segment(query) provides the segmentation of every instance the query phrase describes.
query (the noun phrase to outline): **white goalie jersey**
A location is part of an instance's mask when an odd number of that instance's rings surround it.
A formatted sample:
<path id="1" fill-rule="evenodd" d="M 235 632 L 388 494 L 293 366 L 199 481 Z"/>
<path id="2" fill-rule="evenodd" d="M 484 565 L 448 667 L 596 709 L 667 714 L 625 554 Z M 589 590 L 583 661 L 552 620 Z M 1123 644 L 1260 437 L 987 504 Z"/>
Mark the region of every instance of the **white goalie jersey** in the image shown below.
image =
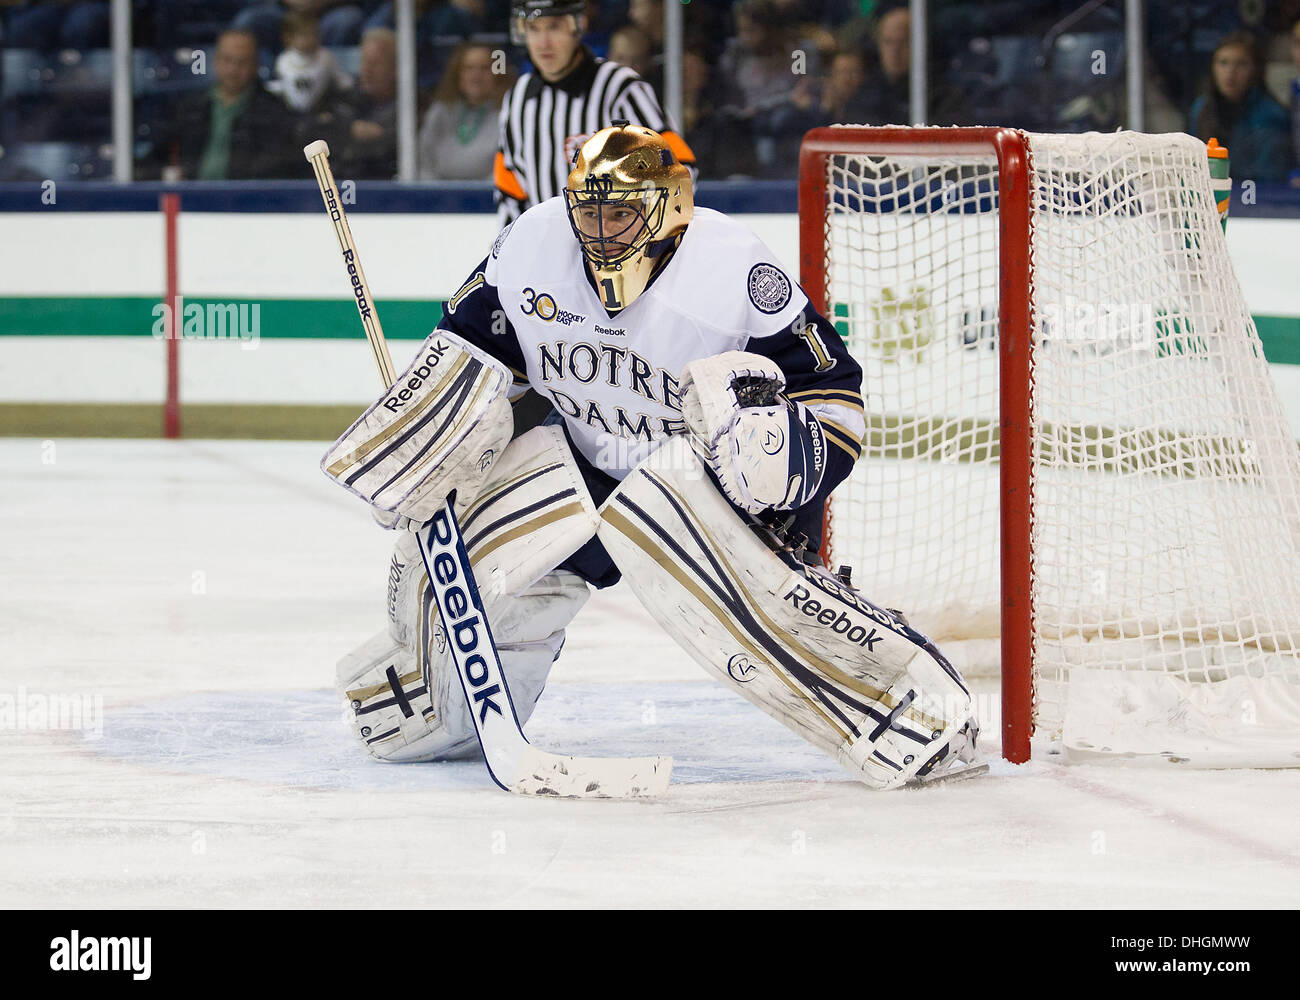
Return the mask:
<path id="1" fill-rule="evenodd" d="M 845 477 L 859 454 L 864 426 L 860 368 L 832 326 L 814 308 L 764 244 L 744 226 L 714 211 L 698 208 L 671 260 L 654 277 L 646 290 L 625 309 L 609 312 L 601 301 L 611 290 L 598 288 L 570 230 L 561 198 L 533 207 L 499 235 L 487 257 L 446 305 L 440 326 L 505 363 L 513 372 L 515 398 L 531 386 L 561 414 L 576 451 L 592 466 L 618 481 L 669 436 L 683 433 L 681 375 L 688 362 L 732 351 L 748 351 L 773 360 L 786 376 L 785 396 L 804 405 L 821 421 L 830 453 L 823 495 Z"/>

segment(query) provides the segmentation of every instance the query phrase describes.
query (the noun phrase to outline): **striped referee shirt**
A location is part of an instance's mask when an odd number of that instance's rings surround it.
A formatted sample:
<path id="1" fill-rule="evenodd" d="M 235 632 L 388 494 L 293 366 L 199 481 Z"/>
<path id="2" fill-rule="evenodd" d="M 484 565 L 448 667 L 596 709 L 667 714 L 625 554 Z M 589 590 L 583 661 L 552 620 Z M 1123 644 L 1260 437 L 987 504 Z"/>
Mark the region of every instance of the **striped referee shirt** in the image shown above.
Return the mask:
<path id="1" fill-rule="evenodd" d="M 580 63 L 564 78 L 551 84 L 535 72 L 522 75 L 503 103 L 500 116 L 500 148 L 495 159 L 494 176 L 499 223 L 504 226 L 530 207 L 557 195 L 564 189 L 576 150 L 594 133 L 620 119 L 661 132 L 678 158 L 694 172 L 695 156 L 671 127 L 650 85 L 628 66 L 597 58 L 584 45 Z"/>

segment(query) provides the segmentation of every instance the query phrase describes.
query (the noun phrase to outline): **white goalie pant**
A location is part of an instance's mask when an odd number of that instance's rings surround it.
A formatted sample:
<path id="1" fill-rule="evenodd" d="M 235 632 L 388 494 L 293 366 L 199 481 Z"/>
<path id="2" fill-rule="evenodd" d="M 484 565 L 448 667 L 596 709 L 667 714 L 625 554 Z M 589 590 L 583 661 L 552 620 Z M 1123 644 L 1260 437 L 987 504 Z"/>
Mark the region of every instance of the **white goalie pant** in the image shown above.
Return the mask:
<path id="1" fill-rule="evenodd" d="M 564 642 L 565 628 L 587 601 L 590 588 L 577 574 L 554 569 L 593 535 L 598 516 L 560 429 L 540 426 L 512 441 L 496 465 L 478 498 L 464 508 L 459 520 L 520 725 L 528 720 Z M 471 755 L 478 750 L 473 722 L 450 655 L 426 571 L 413 535 L 401 531 L 390 565 L 387 598 L 388 628 L 338 662 L 338 685 L 350 707 L 355 731 L 366 749 L 378 759 L 394 762 L 426 761 Z"/>
<path id="2" fill-rule="evenodd" d="M 602 507 L 598 538 L 648 611 L 702 666 L 766 712 L 835 758 L 860 780 L 874 788 L 893 788 L 973 759 L 976 732 L 970 693 L 957 672 L 928 640 L 894 614 L 876 606 L 822 569 L 805 566 L 771 535 L 747 525 L 713 483 L 685 437 L 673 439 L 629 474 Z"/>

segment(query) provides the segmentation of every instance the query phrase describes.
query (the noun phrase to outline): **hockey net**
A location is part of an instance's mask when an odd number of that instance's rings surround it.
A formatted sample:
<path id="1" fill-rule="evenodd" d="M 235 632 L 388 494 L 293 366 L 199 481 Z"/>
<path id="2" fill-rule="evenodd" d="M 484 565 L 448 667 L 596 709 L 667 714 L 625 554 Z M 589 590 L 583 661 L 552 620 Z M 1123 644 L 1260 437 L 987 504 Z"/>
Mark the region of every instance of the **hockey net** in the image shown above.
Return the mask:
<path id="1" fill-rule="evenodd" d="M 1300 451 L 1282 413 L 1258 337 L 1228 257 L 1202 142 L 1183 135 L 1037 135 L 1008 130 L 832 127 L 808 134 L 801 158 L 801 278 L 811 298 L 835 324 L 864 368 L 867 428 L 863 458 L 829 505 L 827 548 L 831 565 L 850 564 L 865 595 L 902 610 L 970 672 L 1002 669 L 1003 754 L 1016 761 L 1028 756 L 1030 732 L 1059 741 L 1071 757 L 1133 761 L 1170 760 L 1205 766 L 1300 766 Z"/>

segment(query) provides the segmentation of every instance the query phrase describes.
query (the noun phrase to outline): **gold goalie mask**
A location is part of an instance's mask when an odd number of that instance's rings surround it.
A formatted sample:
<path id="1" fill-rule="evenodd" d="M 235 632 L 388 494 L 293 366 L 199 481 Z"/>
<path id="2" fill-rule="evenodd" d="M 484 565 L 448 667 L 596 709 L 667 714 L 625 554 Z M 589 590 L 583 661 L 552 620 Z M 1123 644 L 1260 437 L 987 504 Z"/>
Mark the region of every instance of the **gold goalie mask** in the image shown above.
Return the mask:
<path id="1" fill-rule="evenodd" d="M 693 217 L 693 195 L 690 175 L 661 136 L 649 128 L 621 123 L 597 132 L 579 148 L 564 191 L 570 224 L 596 281 L 603 305 L 610 311 L 626 308 L 644 291 L 662 254 L 673 246 Z"/>

